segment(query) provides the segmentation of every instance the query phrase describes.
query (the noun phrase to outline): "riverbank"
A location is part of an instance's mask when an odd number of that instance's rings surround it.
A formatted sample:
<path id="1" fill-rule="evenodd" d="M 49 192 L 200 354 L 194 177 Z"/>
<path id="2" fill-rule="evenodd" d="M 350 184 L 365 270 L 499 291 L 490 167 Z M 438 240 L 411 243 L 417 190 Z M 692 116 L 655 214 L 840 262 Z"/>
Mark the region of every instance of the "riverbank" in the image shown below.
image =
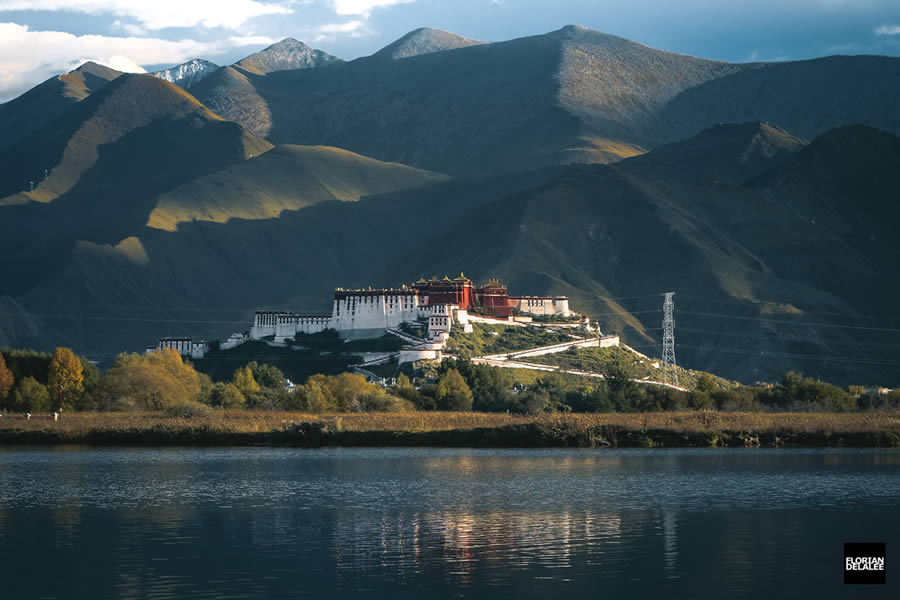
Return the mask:
<path id="1" fill-rule="evenodd" d="M 67 444 L 137 446 L 239 446 L 272 445 L 313 447 L 330 446 L 539 447 L 900 447 L 900 412 L 834 413 L 739 413 L 710 411 L 624 414 L 549 414 L 534 416 L 461 412 L 361 413 L 317 415 L 300 413 L 226 410 L 195 417 L 171 417 L 161 413 L 76 413 L 63 415 L 59 421 L 37 416 L 27 420 L 20 416 L 0 416 L 0 445 L 58 445 Z"/>

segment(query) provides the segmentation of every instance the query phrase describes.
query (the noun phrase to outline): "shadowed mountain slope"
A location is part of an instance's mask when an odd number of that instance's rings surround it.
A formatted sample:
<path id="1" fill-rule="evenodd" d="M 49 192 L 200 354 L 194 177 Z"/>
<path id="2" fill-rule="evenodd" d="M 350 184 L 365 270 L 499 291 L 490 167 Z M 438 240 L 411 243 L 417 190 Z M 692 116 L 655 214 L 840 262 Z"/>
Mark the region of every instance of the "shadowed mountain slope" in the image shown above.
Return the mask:
<path id="1" fill-rule="evenodd" d="M 241 89 L 252 90 L 252 110 L 246 109 L 247 101 L 231 102 L 238 92 L 234 82 L 207 79 L 196 92 L 199 98 L 227 118 L 237 121 L 275 143 L 325 144 L 346 148 L 369 156 L 453 174 L 494 172 L 573 162 L 611 162 L 682 139 L 721 122 L 764 120 L 796 136 L 810 139 L 836 126 L 856 121 L 900 134 L 895 106 L 900 93 L 900 59 L 858 56 L 779 64 L 729 64 L 663 51 L 577 26 L 569 26 L 555 32 L 503 42 L 445 49 L 441 40 L 460 40 L 443 32 L 416 30 L 373 56 L 320 69 L 282 71 L 262 77 L 247 73 Z M 416 54 L 402 60 L 382 60 L 395 52 Z M 442 51 L 425 53 L 432 42 Z"/>
<path id="2" fill-rule="evenodd" d="M 258 82 L 264 81 L 267 74 L 280 71 L 311 69 L 344 62 L 337 58 L 291 38 L 287 38 L 230 66 L 224 67 L 212 73 L 192 86 L 191 92 L 215 112 L 229 120 L 237 122 L 256 135 L 268 137 L 272 126 L 272 117 L 270 108 L 257 89 Z"/>
<path id="3" fill-rule="evenodd" d="M 445 176 L 393 163 L 384 163 L 344 150 L 328 147 L 310 147 L 286 145 L 278 147 L 260 156 L 199 178 L 161 195 L 147 222 L 149 227 L 174 231 L 182 223 L 198 220 L 224 222 L 234 218 L 247 219 L 262 219 L 277 218 L 284 210 L 297 210 L 324 201 L 356 201 L 363 197 L 418 187 L 445 180 Z"/>
<path id="4" fill-rule="evenodd" d="M 768 123 L 760 122 L 718 125 L 704 131 L 694 137 L 657 148 L 651 153 L 629 159 L 626 164 L 632 169 L 648 168 L 656 178 L 662 175 L 675 180 L 690 182 L 702 177 L 725 178 L 737 182 L 744 182 L 789 161 L 806 146 L 805 142 Z"/>
<path id="5" fill-rule="evenodd" d="M 268 143 L 243 132 L 239 126 L 224 122 L 187 92 L 172 84 L 148 75 L 125 75 L 75 106 L 46 127 L 18 143 L 3 154 L 4 164 L 12 167 L 0 175 L 0 204 L 14 204 L 32 201 L 49 202 L 70 191 L 79 183 L 82 175 L 96 163 L 101 153 L 126 135 L 148 127 L 163 129 L 168 125 L 183 129 L 188 144 L 198 143 L 203 150 L 179 168 L 197 175 L 197 167 L 208 160 L 215 164 L 214 156 L 231 151 L 242 157 L 263 152 L 271 147 Z M 204 145 L 199 136 L 193 141 L 194 134 L 212 130 L 235 133 L 234 143 L 227 146 Z M 143 151 L 136 147 L 135 166 L 131 169 L 146 169 L 140 159 L 156 160 L 148 149 Z M 22 178 L 30 177 L 40 182 L 33 192 L 19 192 L 23 186 Z M 175 156 L 181 149 L 174 143 L 166 152 Z M 118 173 L 110 173 L 110 186 L 119 177 Z M 45 180 L 36 176 L 49 169 L 49 177 Z"/>
<path id="6" fill-rule="evenodd" d="M 463 271 L 477 280 L 498 276 L 521 294 L 569 294 L 573 308 L 595 316 L 606 331 L 620 331 L 627 342 L 650 355 L 659 355 L 661 291 L 675 290 L 679 363 L 747 381 L 775 379 L 790 367 L 845 384 L 864 382 L 895 385 L 898 308 L 900 247 L 890 230 L 896 219 L 895 191 L 900 181 L 900 139 L 861 125 L 836 129 L 806 145 L 762 122 L 718 127 L 680 144 L 612 165 L 563 167 L 538 173 L 454 180 L 351 202 L 320 202 L 268 218 L 181 221 L 176 230 L 135 226 L 125 233 L 75 243 L 58 270 L 9 299 L 22 317 L 21 335 L 51 336 L 98 355 L 152 342 L 161 335 L 221 336 L 247 328 L 253 309 L 264 307 L 328 313 L 333 286 L 396 285 L 419 277 Z M 290 149 L 276 148 L 271 159 L 281 161 Z M 268 163 L 257 158 L 240 166 L 257 168 Z M 215 176 L 201 179 L 203 189 L 214 186 Z M 301 149 L 316 156 L 332 150 Z M 28 206 L 54 210 L 55 203 Z"/>
<path id="7" fill-rule="evenodd" d="M 51 276 L 67 259 L 76 241 L 117 242 L 144 225 L 159 195 L 195 178 L 267 151 L 272 146 L 243 130 L 239 125 L 221 120 L 179 87 L 147 75 L 124 75 L 83 101 L 45 128 L 22 141 L 0 156 L 0 161 L 14 168 L 3 172 L 0 189 L 14 192 L 20 177 L 50 166 L 50 176 L 30 192 L 14 194 L 0 200 L 0 215 L 5 223 L 16 223 L 0 240 L 0 251 L 7 262 L 1 294 L 18 293 Z"/>
<path id="8" fill-rule="evenodd" d="M 812 139 L 828 130 L 847 124 L 864 124 L 900 135 L 900 58 L 877 56 L 833 56 L 806 61 L 767 63 L 686 90 L 667 104 L 661 115 L 661 122 L 666 124 L 668 134 L 674 139 L 681 139 L 713 124 L 757 120 L 772 123 L 803 139 Z"/>
<path id="9" fill-rule="evenodd" d="M 75 70 L 49 79 L 16 98 L 0 106 L 0 150 L 8 147 L 45 125 L 93 92 L 97 91 L 122 73 L 93 62 L 86 62 Z"/>
<path id="10" fill-rule="evenodd" d="M 32 319 L 41 319 L 37 334 L 15 338 L 13 345 L 43 347 L 64 342 L 102 359 L 126 349 L 138 349 L 164 335 L 223 336 L 247 329 L 257 307 L 281 307 L 307 312 L 330 312 L 330 300 L 335 286 L 361 285 L 377 271 L 461 221 L 471 209 L 554 178 L 557 170 L 504 176 L 445 181 L 352 202 L 325 201 L 297 210 L 283 210 L 278 218 L 245 220 L 234 217 L 224 223 L 200 220 L 179 223 L 177 231 L 135 226 L 116 240 L 79 241 L 65 255 L 64 265 L 24 292 L 12 295 Z M 371 176 L 374 182 L 397 167 L 375 163 Z M 3 211 L 24 207 L 0 208 L 0 218 L 7 218 Z M 55 203 L 39 206 L 52 211 Z M 408 188 L 406 175 L 399 183 Z M 335 161 L 327 154 L 319 160 Z"/>
<path id="11" fill-rule="evenodd" d="M 569 294 L 573 308 L 596 315 L 605 329 L 623 332 L 627 341 L 650 354 L 659 354 L 661 291 L 675 290 L 679 364 L 703 367 L 724 376 L 749 381 L 775 378 L 790 367 L 846 384 L 861 381 L 894 382 L 897 332 L 886 325 L 900 320 L 894 297 L 900 292 L 900 245 L 889 231 L 897 218 L 896 187 L 900 182 L 900 139 L 868 127 L 845 127 L 829 132 L 803 149 L 794 149 L 786 160 L 776 154 L 770 159 L 776 170 L 748 185 L 741 185 L 759 166 L 750 164 L 742 174 L 725 161 L 719 174 L 702 163 L 689 175 L 691 161 L 686 156 L 680 176 L 673 179 L 671 152 L 662 152 L 659 172 L 654 164 L 656 152 L 607 167 L 575 167 L 553 184 L 505 199 L 471 214 L 466 223 L 481 223 L 481 227 L 460 226 L 427 245 L 443 248 L 440 258 L 426 255 L 424 246 L 411 254 L 419 259 L 400 261 L 380 274 L 399 273 L 404 277 L 463 270 L 475 278 L 499 277 L 528 293 Z M 730 151 L 754 146 L 753 140 L 766 125 L 734 127 L 749 134 Z M 714 130 L 686 143 L 698 150 L 701 140 L 728 138 Z M 724 152 L 716 142 L 709 149 L 710 156 Z"/>

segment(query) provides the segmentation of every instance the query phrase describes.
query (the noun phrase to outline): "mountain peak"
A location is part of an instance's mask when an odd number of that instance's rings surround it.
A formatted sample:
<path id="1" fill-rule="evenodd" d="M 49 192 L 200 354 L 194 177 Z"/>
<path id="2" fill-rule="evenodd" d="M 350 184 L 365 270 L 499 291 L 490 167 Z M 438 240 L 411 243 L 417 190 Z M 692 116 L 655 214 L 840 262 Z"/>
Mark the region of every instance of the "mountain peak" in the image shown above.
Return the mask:
<path id="1" fill-rule="evenodd" d="M 79 73 L 93 75 L 109 80 L 118 76 L 121 72 L 93 61 L 87 61 L 68 73 L 70 74 Z"/>
<path id="2" fill-rule="evenodd" d="M 396 60 L 448 50 L 484 44 L 485 42 L 469 39 L 453 33 L 423 26 L 408 33 L 377 52 L 374 56 L 390 60 Z"/>
<path id="3" fill-rule="evenodd" d="M 253 74 L 262 75 L 275 71 L 314 68 L 335 62 L 340 62 L 340 59 L 324 52 L 310 47 L 304 43 L 293 38 L 286 38 L 270 46 L 237 62 L 234 66 L 242 70 Z"/>
<path id="4" fill-rule="evenodd" d="M 167 69 L 151 73 L 154 77 L 168 81 L 186 89 L 204 79 L 213 72 L 219 68 L 218 65 L 203 59 L 192 59 L 186 62 Z"/>

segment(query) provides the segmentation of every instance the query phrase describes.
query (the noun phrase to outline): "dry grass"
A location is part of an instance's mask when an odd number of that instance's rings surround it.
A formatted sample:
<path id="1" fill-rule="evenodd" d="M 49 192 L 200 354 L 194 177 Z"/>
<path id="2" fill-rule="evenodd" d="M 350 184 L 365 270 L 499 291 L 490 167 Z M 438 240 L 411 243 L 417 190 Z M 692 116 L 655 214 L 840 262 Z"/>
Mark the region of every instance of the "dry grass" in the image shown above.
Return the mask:
<path id="1" fill-rule="evenodd" d="M 489 413 L 451 412 L 309 414 L 292 412 L 238 411 L 214 411 L 211 415 L 188 418 L 169 417 L 161 413 L 65 413 L 58 423 L 45 416 L 38 416 L 26 421 L 23 417 L 4 415 L 0 420 L 0 430 L 54 430 L 64 434 L 77 434 L 89 431 L 117 431 L 161 429 L 172 431 L 195 428 L 234 433 L 255 433 L 281 429 L 285 423 L 304 421 L 328 422 L 343 431 L 387 431 L 418 432 L 494 428 L 517 424 L 538 423 L 549 425 L 565 425 L 580 430 L 601 425 L 636 430 L 659 429 L 682 433 L 727 431 L 770 432 L 820 432 L 843 433 L 870 432 L 900 432 L 900 412 L 830 413 L 749 413 L 705 411 L 691 412 L 618 414 L 551 414 L 528 416 Z"/>

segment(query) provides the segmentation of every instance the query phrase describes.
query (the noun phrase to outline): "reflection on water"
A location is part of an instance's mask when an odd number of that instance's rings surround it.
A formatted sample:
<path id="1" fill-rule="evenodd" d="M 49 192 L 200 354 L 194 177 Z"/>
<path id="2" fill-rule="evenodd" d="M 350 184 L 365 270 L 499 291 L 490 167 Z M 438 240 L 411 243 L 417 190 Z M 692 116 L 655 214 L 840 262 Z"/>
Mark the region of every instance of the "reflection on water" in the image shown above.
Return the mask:
<path id="1" fill-rule="evenodd" d="M 439 597 L 543 597 L 552 592 L 574 597 L 655 596 L 675 597 L 784 595 L 843 597 L 841 554 L 844 541 L 885 541 L 892 548 L 900 543 L 895 513 L 900 497 L 900 453 L 887 451 L 711 451 L 689 450 L 633 451 L 370 449 L 81 450 L 0 450 L 0 565 L 5 571 L 4 598 L 194 598 L 315 597 L 337 590 L 342 596 Z M 855 596 L 896 596 L 889 588 L 853 589 Z"/>

